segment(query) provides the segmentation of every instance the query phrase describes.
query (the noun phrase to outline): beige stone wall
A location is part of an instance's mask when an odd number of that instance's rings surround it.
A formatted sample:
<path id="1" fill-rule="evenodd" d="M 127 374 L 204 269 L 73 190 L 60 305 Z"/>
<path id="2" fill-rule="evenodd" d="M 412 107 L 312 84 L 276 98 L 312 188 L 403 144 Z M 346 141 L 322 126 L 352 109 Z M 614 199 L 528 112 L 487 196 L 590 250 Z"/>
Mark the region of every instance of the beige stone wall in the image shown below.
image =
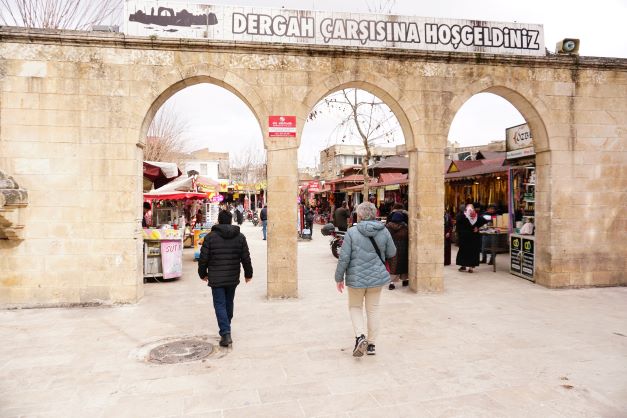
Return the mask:
<path id="1" fill-rule="evenodd" d="M 82 34 L 23 33 L 12 29 L 2 29 L 0 80 L 0 167 L 29 192 L 29 206 L 22 211 L 26 238 L 20 242 L 0 240 L 0 306 L 29 306 L 137 301 L 142 295 L 140 221 L 142 141 L 154 113 L 175 91 L 200 82 L 209 82 L 231 90 L 251 108 L 265 135 L 268 114 L 296 114 L 300 135 L 309 110 L 326 95 L 345 86 L 369 90 L 387 102 L 400 120 L 410 157 L 411 289 L 440 292 L 443 288 L 442 243 L 443 180 L 442 162 L 449 126 L 459 107 L 474 94 L 487 90 L 503 96 L 514 104 L 530 123 L 538 151 L 538 282 L 550 287 L 625 284 L 625 214 L 621 209 L 626 200 L 627 63 L 623 60 L 580 59 L 578 66 L 573 58 L 485 58 L 478 61 L 475 56 L 377 51 L 349 52 L 341 48 L 293 47 L 190 43 L 183 47 L 178 42 L 128 39 L 113 35 L 100 39 Z M 296 256 L 297 248 L 293 225 L 285 220 L 296 218 L 298 139 L 266 141 L 268 160 L 269 241 L 268 246 L 268 297 L 294 297 L 298 295 Z"/>

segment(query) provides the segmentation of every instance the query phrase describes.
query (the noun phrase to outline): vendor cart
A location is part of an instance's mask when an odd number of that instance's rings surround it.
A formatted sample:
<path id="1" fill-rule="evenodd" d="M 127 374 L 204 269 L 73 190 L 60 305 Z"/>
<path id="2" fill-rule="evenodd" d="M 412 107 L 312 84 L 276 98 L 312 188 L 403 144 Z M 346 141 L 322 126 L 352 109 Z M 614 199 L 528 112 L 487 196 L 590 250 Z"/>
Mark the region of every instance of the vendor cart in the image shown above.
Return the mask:
<path id="1" fill-rule="evenodd" d="M 182 265 L 183 235 L 183 230 L 144 228 L 142 232 L 144 244 L 144 265 L 143 272 L 144 278 L 154 278 L 171 279 L 181 277 L 183 272 Z"/>

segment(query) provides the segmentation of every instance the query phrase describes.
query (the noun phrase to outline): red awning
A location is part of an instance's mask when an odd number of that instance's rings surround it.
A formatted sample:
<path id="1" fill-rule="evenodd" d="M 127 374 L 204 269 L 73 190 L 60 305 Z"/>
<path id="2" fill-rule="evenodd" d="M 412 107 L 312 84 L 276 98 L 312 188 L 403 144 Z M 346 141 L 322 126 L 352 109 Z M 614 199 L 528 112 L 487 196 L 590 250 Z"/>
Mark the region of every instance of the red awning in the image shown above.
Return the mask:
<path id="1" fill-rule="evenodd" d="M 207 193 L 179 192 L 163 192 L 161 193 L 144 193 L 144 201 L 150 202 L 156 200 L 176 200 L 191 199 L 195 199 L 199 200 L 207 198 Z"/>
<path id="2" fill-rule="evenodd" d="M 364 178 L 362 174 L 355 174 L 351 175 L 327 181 L 326 182 L 325 184 L 333 184 L 345 182 L 362 182 L 363 184 L 363 178 Z"/>
<path id="3" fill-rule="evenodd" d="M 157 188 L 161 187 L 168 183 L 182 174 L 175 163 L 168 163 L 148 161 L 143 161 L 143 176 L 147 179 L 154 183 L 154 187 Z"/>

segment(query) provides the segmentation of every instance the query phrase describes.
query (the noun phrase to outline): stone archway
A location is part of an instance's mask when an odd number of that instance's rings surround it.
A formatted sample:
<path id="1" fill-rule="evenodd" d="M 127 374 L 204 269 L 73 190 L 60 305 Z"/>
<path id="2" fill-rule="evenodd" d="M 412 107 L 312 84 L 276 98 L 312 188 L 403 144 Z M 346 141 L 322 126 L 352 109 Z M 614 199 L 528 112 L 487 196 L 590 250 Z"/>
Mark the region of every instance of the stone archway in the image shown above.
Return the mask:
<path id="1" fill-rule="evenodd" d="M 537 161 L 548 168 L 540 176 L 545 200 L 538 205 L 538 229 L 548 226 L 539 238 L 542 258 L 538 283 L 551 287 L 568 287 L 624 284 L 624 221 L 614 203 L 624 192 L 625 89 L 626 60 L 558 55 L 523 56 L 302 45 L 196 40 L 180 41 L 90 33 L 2 28 L 0 48 L 3 56 L 0 89 L 0 165 L 30 194 L 28 207 L 20 211 L 25 237 L 16 246 L 0 239 L 0 264 L 11 268 L 0 268 L 0 303 L 7 306 L 32 306 L 95 303 L 136 302 L 141 296 L 138 235 L 141 138 L 160 102 L 185 85 L 203 80 L 228 88 L 245 98 L 266 135 L 265 123 L 269 115 L 297 115 L 297 137 L 277 140 L 263 137 L 268 155 L 270 226 L 276 233 L 269 236 L 268 250 L 274 254 L 269 264 L 268 297 L 297 297 L 294 229 L 280 219 L 295 219 L 295 209 L 298 136 L 311 106 L 326 93 L 349 83 L 395 100 L 386 100 L 401 121 L 414 175 L 410 181 L 411 227 L 419 232 L 420 250 L 411 266 L 416 279 L 410 283 L 413 290 L 442 290 L 443 282 L 441 217 L 443 206 L 442 156 L 450 123 L 457 109 L 472 95 L 486 90 L 501 95 L 514 104 L 529 122 L 537 143 Z M 571 206 L 576 196 L 583 209 L 578 215 L 590 231 L 566 227 L 574 221 Z M 43 258 L 43 264 L 21 262 L 36 255 Z M 409 249 L 416 254 L 416 239 Z"/>
<path id="2" fill-rule="evenodd" d="M 549 114 L 544 103 L 540 99 L 532 102 L 519 92 L 516 87 L 509 87 L 495 83 L 492 78 L 485 78 L 472 84 L 451 102 L 450 111 L 446 114 L 449 127 L 454 117 L 464 103 L 476 94 L 483 93 L 491 93 L 501 97 L 506 100 L 518 110 L 530 127 L 536 151 L 536 195 L 541 197 L 536 203 L 535 223 L 536 247 L 536 282 L 545 285 L 550 281 L 547 277 L 550 270 L 550 247 L 551 237 L 550 212 L 551 202 L 548 198 L 551 192 L 550 171 L 550 143 L 546 126 L 550 123 Z"/>
<path id="3" fill-rule="evenodd" d="M 419 152 L 416 146 L 417 139 L 408 114 L 414 119 L 419 118 L 414 108 L 416 99 L 405 97 L 401 88 L 388 79 L 376 73 L 371 74 L 366 78 L 359 78 L 352 72 L 348 71 L 331 76 L 324 80 L 306 96 L 304 103 L 311 109 L 321 100 L 334 92 L 349 88 L 354 88 L 363 90 L 373 94 L 388 105 L 398 120 L 403 134 L 405 145 L 409 159 L 409 185 L 408 208 L 410 220 L 409 239 L 409 267 L 410 289 L 415 292 L 422 291 L 440 291 L 444 288 L 441 273 L 438 279 L 438 263 L 434 261 L 431 251 L 425 256 L 419 250 L 421 246 L 417 243 L 424 242 L 429 236 L 429 232 L 423 225 L 430 222 L 430 218 L 423 216 L 418 198 L 419 193 L 426 194 L 433 192 L 437 194 L 437 190 L 433 190 L 428 186 L 429 180 L 421 182 L 419 168 L 422 163 L 419 160 Z M 443 156 L 443 147 L 441 152 Z"/>
<path id="4" fill-rule="evenodd" d="M 229 82 L 224 81 L 211 75 L 211 70 L 203 67 L 203 71 L 208 71 L 208 74 L 199 74 L 188 77 L 178 81 L 164 80 L 161 92 L 157 97 L 153 99 L 145 113 L 139 132 L 140 134 L 137 144 L 139 148 L 143 149 L 146 145 L 146 139 L 149 128 L 158 110 L 173 96 L 178 92 L 189 87 L 200 84 L 210 84 L 224 89 L 236 96 L 249 109 L 259 126 L 260 134 L 262 131 L 261 115 L 266 113 L 265 108 L 254 88 L 238 77 L 234 75 L 228 76 Z M 268 265 L 270 267 L 273 253 L 269 248 L 267 259 Z M 262 139 L 264 148 L 266 148 L 265 137 L 262 133 Z M 199 68 L 195 67 L 193 71 L 197 72 Z M 143 152 L 140 154 L 143 161 Z M 143 279 L 138 282 L 143 284 Z M 251 95 L 251 101 L 247 95 Z M 141 201 L 138 207 L 141 207 Z M 141 257 L 140 253 L 137 257 Z"/>

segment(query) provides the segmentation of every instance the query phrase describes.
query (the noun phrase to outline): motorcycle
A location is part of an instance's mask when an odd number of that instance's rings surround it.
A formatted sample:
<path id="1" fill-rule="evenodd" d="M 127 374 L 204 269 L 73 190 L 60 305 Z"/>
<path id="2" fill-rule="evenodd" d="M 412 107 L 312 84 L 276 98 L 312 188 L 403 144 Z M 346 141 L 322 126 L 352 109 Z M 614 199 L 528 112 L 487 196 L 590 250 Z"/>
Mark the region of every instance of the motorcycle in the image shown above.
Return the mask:
<path id="1" fill-rule="evenodd" d="M 257 213 L 255 212 L 253 212 L 252 216 L 251 221 L 253 225 L 253 226 L 257 226 L 259 223 L 259 217 Z"/>
<path id="2" fill-rule="evenodd" d="M 332 253 L 334 257 L 339 259 L 339 255 L 341 247 L 343 243 L 345 232 L 346 231 L 341 231 L 336 228 L 332 233 L 333 238 L 330 243 Z"/>
<path id="3" fill-rule="evenodd" d="M 327 223 L 321 230 L 322 235 L 327 236 L 331 236 L 332 238 L 330 242 L 331 252 L 335 258 L 339 258 L 340 250 L 344 239 L 345 231 L 341 231 L 337 228 L 331 223 Z"/>

